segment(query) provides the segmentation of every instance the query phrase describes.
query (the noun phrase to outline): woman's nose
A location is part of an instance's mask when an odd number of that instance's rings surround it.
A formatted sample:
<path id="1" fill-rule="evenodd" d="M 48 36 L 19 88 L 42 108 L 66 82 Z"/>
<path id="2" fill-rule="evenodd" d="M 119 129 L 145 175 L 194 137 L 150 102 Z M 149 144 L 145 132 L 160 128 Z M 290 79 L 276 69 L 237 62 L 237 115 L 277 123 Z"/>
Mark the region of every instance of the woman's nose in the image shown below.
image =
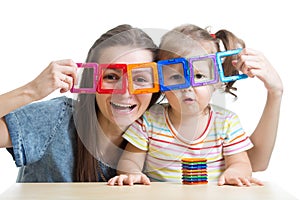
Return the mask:
<path id="1" fill-rule="evenodd" d="M 125 88 L 124 91 L 125 92 L 121 94 L 122 96 L 127 97 L 131 97 L 132 95 L 130 92 L 129 87 L 128 80 L 126 77 L 125 80 L 120 80 L 118 83 L 118 87 L 121 88 Z"/>

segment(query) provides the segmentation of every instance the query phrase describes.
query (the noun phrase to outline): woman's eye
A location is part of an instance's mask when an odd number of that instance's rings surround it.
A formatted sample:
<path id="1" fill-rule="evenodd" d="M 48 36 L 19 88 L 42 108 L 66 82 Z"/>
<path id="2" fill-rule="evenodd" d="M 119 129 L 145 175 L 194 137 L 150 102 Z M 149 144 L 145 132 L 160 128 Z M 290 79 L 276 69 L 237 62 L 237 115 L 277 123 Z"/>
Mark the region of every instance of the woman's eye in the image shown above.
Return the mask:
<path id="1" fill-rule="evenodd" d="M 139 78 L 136 78 L 135 77 L 134 82 L 145 83 L 143 82 L 148 82 L 145 78 L 141 77 L 137 77 Z"/>
<path id="2" fill-rule="evenodd" d="M 120 77 L 114 74 L 108 74 L 103 76 L 103 80 L 108 81 L 117 81 L 121 78 Z"/>
<path id="3" fill-rule="evenodd" d="M 142 88 L 149 87 L 153 87 L 153 83 L 152 79 L 145 77 L 140 76 L 142 77 L 137 77 L 133 79 L 133 80 L 135 87 L 144 87 Z"/>

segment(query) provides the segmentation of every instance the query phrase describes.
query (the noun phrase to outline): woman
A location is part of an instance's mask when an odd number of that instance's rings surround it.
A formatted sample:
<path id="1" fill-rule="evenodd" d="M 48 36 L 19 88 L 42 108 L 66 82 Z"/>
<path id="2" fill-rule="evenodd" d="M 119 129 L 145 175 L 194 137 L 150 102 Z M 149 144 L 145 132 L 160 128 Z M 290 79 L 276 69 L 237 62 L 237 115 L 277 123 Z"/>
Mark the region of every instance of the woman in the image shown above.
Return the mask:
<path id="1" fill-rule="evenodd" d="M 130 124 L 141 116 L 150 104 L 155 102 L 160 94 L 152 94 L 130 95 L 127 90 L 125 94 L 81 94 L 75 102 L 65 97 L 60 97 L 47 101 L 31 104 L 30 103 L 42 99 L 58 88 L 63 92 L 69 91 L 76 77 L 76 64 L 70 60 L 54 61 L 34 80 L 24 86 L 0 96 L 1 108 L 0 114 L 1 118 L 0 128 L 1 138 L 1 147 L 13 147 L 10 151 L 13 155 L 17 166 L 21 167 L 18 178 L 19 182 L 56 181 L 105 181 L 116 173 L 114 165 L 119 159 L 120 150 L 125 145 L 121 136 L 123 132 Z M 127 25 L 121 25 L 109 31 L 101 36 L 90 49 L 86 62 L 109 63 L 113 62 L 132 63 L 153 62 L 157 48 L 150 37 L 141 30 Z M 82 85 L 90 78 L 89 71 L 83 75 Z M 107 78 L 120 75 L 116 74 L 107 74 Z"/>

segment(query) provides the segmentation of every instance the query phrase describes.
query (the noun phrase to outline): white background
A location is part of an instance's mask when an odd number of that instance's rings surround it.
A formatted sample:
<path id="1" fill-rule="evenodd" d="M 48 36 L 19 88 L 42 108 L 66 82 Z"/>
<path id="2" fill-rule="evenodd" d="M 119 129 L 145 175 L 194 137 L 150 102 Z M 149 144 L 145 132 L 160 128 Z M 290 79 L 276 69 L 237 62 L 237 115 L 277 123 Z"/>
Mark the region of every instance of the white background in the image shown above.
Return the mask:
<path id="1" fill-rule="evenodd" d="M 299 24 L 296 20 L 300 18 L 299 8 L 296 4 L 297 0 L 271 1 L 252 0 L 248 1 L 230 0 L 196 1 L 188 0 L 184 1 L 176 0 L 143 1 L 123 0 L 96 1 L 86 0 L 82 1 L 46 0 L 42 1 L 36 0 L 9 0 L 11 1 L 0 1 L 0 94 L 21 86 L 34 78 L 53 60 L 70 58 L 77 62 L 84 62 L 89 48 L 98 37 L 107 30 L 120 24 L 127 23 L 140 28 L 170 29 L 182 24 L 192 23 L 204 28 L 211 25 L 213 33 L 222 28 L 228 29 L 246 41 L 247 46 L 263 52 L 281 75 L 284 85 L 284 94 L 282 102 L 281 116 L 276 144 L 269 167 L 265 172 L 256 173 L 253 175 L 264 180 L 273 182 L 300 199 L 299 182 L 299 164 L 296 160 L 299 156 L 299 116 L 299 99 L 297 93 L 299 89 L 298 83 L 300 71 L 299 60 Z M 250 134 L 257 124 L 265 102 L 266 94 L 262 83 L 255 79 L 248 79 L 237 82 L 239 99 L 236 103 L 227 103 L 227 106 L 238 114 L 246 131 Z M 17 175 L 17 170 L 12 159 L 5 149 L 0 149 L 0 193 L 14 183 Z M 47 98 L 61 95 L 56 92 Z"/>

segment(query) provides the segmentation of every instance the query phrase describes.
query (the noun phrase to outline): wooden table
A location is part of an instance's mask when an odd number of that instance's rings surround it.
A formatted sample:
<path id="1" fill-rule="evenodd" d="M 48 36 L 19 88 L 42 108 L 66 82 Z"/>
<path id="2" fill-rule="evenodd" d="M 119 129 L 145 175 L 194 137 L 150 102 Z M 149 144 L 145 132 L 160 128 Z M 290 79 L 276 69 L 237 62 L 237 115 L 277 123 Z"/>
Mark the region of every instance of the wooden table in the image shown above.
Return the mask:
<path id="1" fill-rule="evenodd" d="M 150 186 L 141 185 L 127 186 L 109 186 L 104 183 L 17 183 L 0 195 L 1 200 L 25 200 L 29 199 L 32 200 L 36 199 L 39 200 L 56 199 L 101 199 L 136 200 L 157 200 L 161 199 L 166 200 L 175 200 L 179 199 L 181 200 L 196 199 L 200 200 L 209 199 L 216 199 L 220 200 L 225 199 L 229 199 L 233 200 L 237 199 L 248 200 L 246 199 L 264 200 L 269 199 L 288 200 L 297 199 L 292 196 L 276 185 L 271 183 L 265 183 L 265 186 L 238 187 L 230 186 L 218 186 L 214 184 L 200 185 L 183 185 L 179 183 L 156 183 L 152 182 Z"/>

